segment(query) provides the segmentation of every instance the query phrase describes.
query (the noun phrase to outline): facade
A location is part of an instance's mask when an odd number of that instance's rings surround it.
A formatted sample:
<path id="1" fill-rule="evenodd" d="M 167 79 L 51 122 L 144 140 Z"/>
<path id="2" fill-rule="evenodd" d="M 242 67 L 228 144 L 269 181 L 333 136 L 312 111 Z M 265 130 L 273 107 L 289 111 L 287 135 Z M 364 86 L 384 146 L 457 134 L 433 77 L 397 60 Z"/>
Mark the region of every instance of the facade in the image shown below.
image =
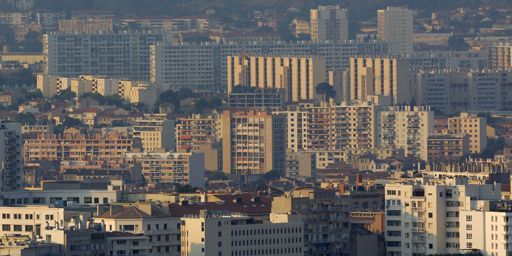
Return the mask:
<path id="1" fill-rule="evenodd" d="M 385 222 L 385 232 L 387 255 L 438 254 L 449 254 L 458 253 L 463 248 L 461 244 L 463 231 L 468 226 L 462 226 L 460 220 L 461 212 L 472 208 L 475 200 L 499 200 L 501 195 L 501 187 L 493 184 L 469 184 L 456 180 L 452 182 L 448 179 L 443 179 L 444 184 L 387 184 L 385 190 L 386 209 Z"/>
<path id="2" fill-rule="evenodd" d="M 486 48 L 489 68 L 493 69 L 508 70 L 512 68 L 512 43 L 507 41 L 503 42 L 499 42 L 490 45 Z"/>
<path id="3" fill-rule="evenodd" d="M 379 10 L 377 14 L 378 24 L 378 31 L 377 35 L 380 40 L 388 41 L 390 44 L 390 53 L 396 55 L 413 54 L 413 11 L 402 7 L 388 7 L 387 9 Z"/>
<path id="4" fill-rule="evenodd" d="M 112 232 L 116 231 L 137 234 L 143 234 L 147 239 L 147 245 L 150 246 L 149 255 L 174 256 L 180 255 L 180 222 L 179 218 L 172 217 L 150 203 L 140 203 L 130 206 L 120 206 L 112 205 L 110 209 L 102 213 L 94 219 L 94 222 L 102 225 L 105 229 L 105 231 Z"/>
<path id="5" fill-rule="evenodd" d="M 384 110 L 379 111 L 376 123 L 379 127 L 377 129 L 377 147 L 391 149 L 403 149 L 406 156 L 417 157 L 423 160 L 428 160 L 427 142 L 429 136 L 434 130 L 434 113 L 427 107 L 394 106 Z"/>
<path id="6" fill-rule="evenodd" d="M 266 88 L 261 88 L 249 87 L 239 88 L 235 87 L 228 96 L 228 107 L 231 109 L 244 109 L 249 108 L 272 109 L 278 109 L 284 107 L 284 98 L 285 94 L 284 90 L 280 89 Z"/>
<path id="7" fill-rule="evenodd" d="M 512 94 L 512 89 L 510 81 L 512 78 L 512 72 L 508 71 L 488 70 L 477 71 L 473 70 L 438 70 L 436 71 L 422 71 L 414 72 L 411 76 L 411 84 L 416 92 L 415 100 L 417 105 L 430 105 L 433 110 L 441 111 L 446 114 L 451 114 L 466 111 L 489 111 L 512 110 L 512 102 L 510 98 Z"/>
<path id="8" fill-rule="evenodd" d="M 456 161 L 469 154 L 469 138 L 467 134 L 431 134 L 428 138 L 427 146 L 428 158 L 429 161 Z"/>
<path id="9" fill-rule="evenodd" d="M 204 32 L 208 30 L 208 19 L 204 17 L 141 17 L 143 18 L 123 19 L 122 22 L 124 26 L 131 27 L 129 26 L 136 27 L 141 30 L 161 31 L 166 33 L 187 32 Z"/>
<path id="10" fill-rule="evenodd" d="M 75 19 L 65 20 L 63 19 L 58 21 L 58 31 L 64 33 L 98 33 L 102 32 L 105 33 L 109 33 L 113 32 L 113 21 L 108 19 L 103 20 L 85 19 Z"/>
<path id="11" fill-rule="evenodd" d="M 265 111 L 244 111 L 232 112 L 227 110 L 222 113 L 221 120 L 223 171 L 228 174 L 240 175 L 245 178 L 250 178 L 250 176 L 260 176 L 274 170 L 279 173 L 284 173 L 285 151 L 285 118 L 281 115 L 272 115 Z"/>
<path id="12" fill-rule="evenodd" d="M 170 151 L 168 150 L 173 150 L 175 146 L 174 129 L 175 124 L 173 120 L 168 120 L 165 114 L 145 114 L 144 117 L 139 118 L 135 120 L 132 124 L 133 128 L 133 138 L 140 140 L 144 152 L 155 152 L 161 150 Z"/>
<path id="13" fill-rule="evenodd" d="M 156 184 L 190 185 L 193 187 L 199 187 L 203 188 L 205 184 L 205 162 L 204 155 L 200 153 L 179 153 L 167 152 L 165 153 L 130 153 L 126 155 L 126 162 L 135 173 L 141 173 L 147 183 Z"/>
<path id="14" fill-rule="evenodd" d="M 476 115 L 467 113 L 462 113 L 457 117 L 452 117 L 448 118 L 448 134 L 467 134 L 469 138 L 469 147 L 470 153 L 481 153 L 487 146 L 487 121 L 486 117 L 480 117 Z"/>
<path id="15" fill-rule="evenodd" d="M 246 216 L 235 214 L 226 214 L 209 212 L 203 209 L 198 216 L 186 216 L 182 218 L 181 233 L 181 256 L 188 256 L 215 255 L 281 255 L 292 256 L 304 255 L 304 235 L 302 222 L 291 222 L 278 220 L 267 222 L 258 222 Z"/>
<path id="16" fill-rule="evenodd" d="M 63 135 L 49 134 L 29 134 L 23 140 L 23 152 L 25 162 L 38 161 L 46 160 L 47 161 L 85 161 L 92 160 L 101 161 L 105 163 L 115 162 L 121 159 L 124 154 L 131 151 L 133 142 L 131 138 L 122 135 L 118 133 L 108 133 L 103 135 L 99 134 L 83 134 L 78 131 L 71 128 L 65 131 Z"/>
<path id="17" fill-rule="evenodd" d="M 285 171 L 285 177 L 297 179 L 298 178 L 312 178 L 316 177 L 317 162 L 316 157 L 317 159 L 317 154 L 313 152 L 287 152 L 286 156 Z"/>
<path id="18" fill-rule="evenodd" d="M 44 231 L 44 229 L 49 229 L 53 228 L 64 227 L 64 208 L 58 208 L 50 206 L 36 206 L 28 205 L 26 206 L 4 206 L 0 207 L 0 211 L 3 217 L 0 220 L 2 228 L 0 232 L 1 236 L 12 236 L 16 235 L 21 236 L 27 236 L 31 237 L 33 236 L 41 238 Z"/>
<path id="19" fill-rule="evenodd" d="M 183 151 L 187 152 L 200 150 L 200 145 L 213 145 L 218 143 L 219 137 L 219 113 L 213 113 L 208 115 L 193 114 L 187 117 L 180 117 L 176 118 L 176 149 L 179 151 Z"/>
<path id="20" fill-rule="evenodd" d="M 452 70 L 462 69 L 479 70 L 486 69 L 488 65 L 485 53 L 480 51 L 434 51 L 430 52 L 417 52 L 403 57 L 409 60 L 412 69 L 419 70 L 441 70 L 445 69 Z"/>
<path id="21" fill-rule="evenodd" d="M 121 78 L 139 80 L 149 80 L 149 46 L 154 43 L 161 42 L 166 40 L 164 34 L 152 33 L 126 32 L 122 33 L 93 33 L 69 34 L 56 32 L 52 32 L 43 36 L 43 49 L 45 68 L 44 73 L 50 75 L 55 75 L 71 77 L 77 77 L 84 74 L 108 76 L 114 78 Z"/>
<path id="22" fill-rule="evenodd" d="M 303 223 L 304 227 L 304 251 L 303 255 L 307 256 L 320 255 L 349 255 L 349 230 L 348 203 L 339 198 L 335 197 L 334 191 L 327 191 L 308 189 L 306 188 L 293 190 L 290 195 L 275 197 L 272 203 L 272 209 L 271 218 L 286 220 L 299 221 Z"/>
<path id="23" fill-rule="evenodd" d="M 23 179 L 23 174 L 22 170 L 23 166 L 23 144 L 21 128 L 21 124 L 11 123 L 7 124 L 0 120 L 0 142 L 0 191 L 13 190 L 19 189 L 21 187 Z"/>
<path id="24" fill-rule="evenodd" d="M 316 9 L 310 9 L 310 21 L 311 41 L 347 41 L 349 37 L 348 36 L 348 9 L 343 9 L 339 6 L 320 6 Z"/>
<path id="25" fill-rule="evenodd" d="M 284 90 L 286 102 L 295 102 L 303 100 L 310 100 L 314 98 L 316 94 L 316 86 L 320 83 L 326 81 L 326 77 L 325 62 L 320 58 L 308 56 L 303 57 L 299 56 L 284 57 L 278 56 L 231 56 L 227 57 L 227 90 L 228 94 L 232 92 L 235 86 L 247 86 L 261 88 L 272 88 Z"/>
<path id="26" fill-rule="evenodd" d="M 143 81 L 120 80 L 118 84 L 118 95 L 125 100 L 133 104 L 144 104 L 151 108 L 155 105 L 158 97 L 159 89 L 156 85 Z"/>
<path id="27" fill-rule="evenodd" d="M 150 58 L 151 82 L 176 88 L 189 88 L 212 91 L 225 91 L 227 87 L 228 74 L 227 61 L 228 56 L 254 55 L 277 56 L 314 56 L 325 59 L 326 71 L 347 69 L 349 65 L 349 57 L 360 55 L 387 55 L 388 47 L 387 43 L 379 42 L 367 42 L 363 43 L 350 41 L 344 42 L 318 42 L 304 41 L 294 42 L 272 41 L 270 42 L 254 42 L 238 43 L 234 42 L 224 43 L 205 43 L 195 44 L 191 43 L 173 44 L 157 44 L 150 47 L 151 51 Z"/>
<path id="28" fill-rule="evenodd" d="M 411 99 L 409 80 L 409 75 L 410 64 L 407 59 L 388 57 L 352 57 L 350 60 L 350 100 L 367 100 L 368 96 L 385 96 L 390 98 L 393 105 L 402 104 L 408 104 Z"/>

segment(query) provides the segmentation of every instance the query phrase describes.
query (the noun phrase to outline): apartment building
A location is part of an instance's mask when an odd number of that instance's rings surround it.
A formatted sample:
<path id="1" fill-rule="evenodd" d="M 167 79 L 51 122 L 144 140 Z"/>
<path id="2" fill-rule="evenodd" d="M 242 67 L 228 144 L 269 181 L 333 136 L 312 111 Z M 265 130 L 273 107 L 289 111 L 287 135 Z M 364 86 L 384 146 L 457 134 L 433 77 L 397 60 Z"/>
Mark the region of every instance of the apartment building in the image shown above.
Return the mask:
<path id="1" fill-rule="evenodd" d="M 416 92 L 415 100 L 417 105 L 430 105 L 433 110 L 441 111 L 446 114 L 451 114 L 466 111 L 489 111 L 512 110 L 512 102 L 510 100 L 512 93 L 512 89 L 510 81 L 512 78 L 512 72 L 499 70 L 483 70 L 479 71 L 471 70 L 435 70 L 431 71 L 418 71 L 411 74 L 411 85 Z"/>
<path id="2" fill-rule="evenodd" d="M 3 200 L 2 204 L 5 206 L 41 205 L 43 206 L 51 204 L 62 205 L 66 204 L 70 205 L 74 204 L 77 205 L 96 206 L 102 204 L 116 203 L 121 197 L 118 185 L 107 184 L 95 182 L 51 181 L 42 181 L 39 188 L 34 188 L 27 190 L 8 191 L 3 193 Z"/>
<path id="3" fill-rule="evenodd" d="M 508 201 L 478 201 L 473 209 L 461 211 L 459 216 L 461 229 L 460 234 L 460 251 L 465 252 L 480 251 L 483 255 L 496 256 L 504 256 L 509 255 L 512 248 L 512 243 L 510 239 L 512 232 L 510 228 L 510 223 L 512 220 L 512 202 Z"/>
<path id="4" fill-rule="evenodd" d="M 344 9 L 339 6 L 320 6 L 316 9 L 310 9 L 310 22 L 311 40 L 314 41 L 346 41 L 349 39 L 348 26 L 348 10 Z"/>
<path id="5" fill-rule="evenodd" d="M 113 20 L 109 19 L 97 20 L 99 19 L 70 19 L 66 20 L 62 19 L 58 21 L 58 31 L 64 33 L 82 33 L 86 34 L 91 33 L 113 33 Z"/>
<path id="6" fill-rule="evenodd" d="M 327 191 L 316 189 L 304 188 L 293 190 L 290 194 L 279 197 L 274 197 L 272 203 L 271 218 L 292 221 L 299 221 L 303 223 L 304 241 L 304 248 L 303 255 L 307 256 L 320 255 L 349 255 L 349 232 L 348 202 L 336 197 L 334 191 Z"/>
<path id="7" fill-rule="evenodd" d="M 421 51 L 402 57 L 409 60 L 412 69 L 419 70 L 441 70 L 445 69 L 452 70 L 462 69 L 473 70 L 481 70 L 487 68 L 488 65 L 485 53 L 480 51 L 437 51 L 427 52 Z"/>
<path id="8" fill-rule="evenodd" d="M 88 33 L 72 34 L 56 32 L 51 32 L 43 36 L 43 51 L 45 67 L 44 73 L 50 75 L 55 75 L 71 77 L 77 77 L 84 74 L 108 76 L 114 78 L 121 78 L 137 80 L 149 80 L 149 61 L 150 57 L 149 50 L 149 46 L 154 43 L 166 41 L 166 36 L 160 33 L 124 32 L 98 33 Z"/>
<path id="9" fill-rule="evenodd" d="M 260 176 L 268 172 L 273 171 L 280 173 L 284 173 L 285 149 L 285 119 L 283 115 L 273 115 L 265 111 L 231 111 L 227 110 L 222 113 L 221 120 L 222 148 L 222 170 L 226 173 L 241 176 L 242 179 L 248 179 L 252 176 Z"/>
<path id="10" fill-rule="evenodd" d="M 253 108 L 266 109 L 278 109 L 282 108 L 285 104 L 285 92 L 283 89 L 267 88 L 245 87 L 236 87 L 231 92 L 228 96 L 228 100 L 227 104 L 230 109 L 249 109 Z"/>
<path id="11" fill-rule="evenodd" d="M 0 191 L 13 190 L 19 189 L 21 187 L 23 179 L 23 170 L 22 172 L 23 164 L 23 142 L 22 138 L 21 125 L 16 123 L 5 123 L 0 121 L 0 142 Z"/>
<path id="12" fill-rule="evenodd" d="M 464 134 L 468 135 L 469 139 L 469 151 L 472 153 L 481 153 L 487 146 L 487 121 L 486 117 L 480 117 L 474 114 L 464 112 L 457 116 L 448 118 L 448 134 Z"/>
<path id="13" fill-rule="evenodd" d="M 133 130 L 132 134 L 134 139 L 140 140 L 144 152 L 155 152 L 161 150 L 169 151 L 175 149 L 175 129 L 175 121 L 167 119 L 165 114 L 144 114 L 144 116 L 136 119 L 132 124 Z"/>
<path id="14" fill-rule="evenodd" d="M 326 81 L 326 76 L 325 63 L 321 58 L 310 56 L 269 56 L 253 55 L 249 56 L 244 55 L 240 56 L 227 56 L 227 92 L 231 93 L 236 85 L 263 88 L 268 88 L 283 89 L 285 92 L 285 100 L 288 102 L 294 102 L 313 99 L 316 94 L 316 86 L 320 83 Z"/>
<path id="15" fill-rule="evenodd" d="M 403 149 L 406 156 L 417 157 L 423 160 L 427 160 L 428 156 L 427 143 L 429 135 L 434 131 L 434 113 L 427 107 L 393 106 L 383 110 L 379 111 L 376 123 L 379 126 L 377 130 L 377 148 L 399 149 Z"/>
<path id="16" fill-rule="evenodd" d="M 320 42 L 302 41 L 296 42 L 268 41 L 266 42 L 249 42 L 239 43 L 235 42 L 223 43 L 202 43 L 198 44 L 190 43 L 172 44 L 158 43 L 151 46 L 150 62 L 151 76 L 151 82 L 176 88 L 191 88 L 200 90 L 219 91 L 225 91 L 228 83 L 228 74 L 227 61 L 228 56 L 254 55 L 279 56 L 315 56 L 325 60 L 326 71 L 347 69 L 349 65 L 349 57 L 361 55 L 367 56 L 387 54 L 388 47 L 387 43 L 379 42 L 355 42 L 351 41 L 343 42 Z M 326 72 L 325 77 L 329 77 Z"/>
<path id="17" fill-rule="evenodd" d="M 168 152 L 164 153 L 130 153 L 126 154 L 126 164 L 131 168 L 133 172 L 142 174 L 147 183 L 154 184 L 190 185 L 194 187 L 199 187 L 203 188 L 205 185 L 205 163 L 204 154 L 200 153 L 181 153 Z"/>
<path id="18" fill-rule="evenodd" d="M 149 106 L 153 106 L 156 102 L 158 97 L 158 93 L 165 89 L 146 81 L 140 81 L 112 78 L 108 78 L 103 76 L 83 75 L 76 77 L 67 77 L 39 74 L 37 76 L 37 89 L 41 91 L 44 96 L 49 98 L 59 94 L 63 90 L 69 89 L 76 94 L 78 98 L 87 93 L 97 93 L 104 96 L 117 95 L 126 101 L 132 104 L 136 104 L 143 103 Z"/>
<path id="19" fill-rule="evenodd" d="M 25 162 L 38 161 L 86 161 L 90 160 L 101 161 L 105 163 L 114 162 L 120 160 L 124 154 L 131 151 L 133 142 L 132 138 L 126 137 L 119 133 L 114 132 L 102 134 L 95 133 L 89 134 L 84 134 L 73 128 L 69 128 L 61 135 L 49 133 L 31 134 L 27 134 L 23 140 L 23 152 Z"/>
<path id="20" fill-rule="evenodd" d="M 219 114 L 215 112 L 207 115 L 193 114 L 187 117 L 176 117 L 176 124 L 175 132 L 176 136 L 176 149 L 179 151 L 183 151 L 187 152 L 200 150 L 200 145 L 212 145 L 217 144 L 220 138 L 219 123 Z"/>
<path id="21" fill-rule="evenodd" d="M 487 55 L 487 59 L 489 68 L 494 69 L 504 70 L 508 70 L 512 68 L 512 43 L 508 41 L 501 41 L 488 45 L 485 50 Z"/>
<path id="22" fill-rule="evenodd" d="M 7 236 L 26 236 L 33 237 L 31 236 L 41 237 L 45 229 L 64 227 L 65 223 L 64 218 L 64 209 L 46 205 L 37 206 L 29 205 L 24 206 L 1 206 L 0 209 L 1 214 L 0 223 L 1 229 L 0 234 L 2 237 Z"/>
<path id="23" fill-rule="evenodd" d="M 170 216 L 156 206 L 147 202 L 144 202 L 133 205 L 124 206 L 122 205 L 113 205 L 107 210 L 101 213 L 93 221 L 102 225 L 105 229 L 105 231 L 112 232 L 116 231 L 137 234 L 143 234 L 147 239 L 147 243 L 150 247 L 149 252 L 150 255 L 167 255 L 175 256 L 180 255 L 180 219 Z"/>
<path id="24" fill-rule="evenodd" d="M 155 85 L 145 81 L 120 80 L 118 83 L 118 95 L 125 100 L 133 104 L 144 104 L 151 108 L 154 106 L 157 101 L 159 93 L 159 88 Z"/>
<path id="25" fill-rule="evenodd" d="M 378 27 L 378 31 L 377 35 L 380 40 L 387 41 L 390 43 L 390 54 L 399 55 L 411 54 L 413 51 L 413 11 L 403 7 L 387 7 L 386 9 L 378 10 L 377 15 Z"/>
<path id="26" fill-rule="evenodd" d="M 181 256 L 188 256 L 215 255 L 285 255 L 289 256 L 296 255 L 304 255 L 304 235 L 302 222 L 292 222 L 281 220 L 275 220 L 260 222 L 246 216 L 240 214 L 230 213 L 218 213 L 202 210 L 199 215 L 186 216 L 181 219 L 182 223 L 181 228 Z"/>
<path id="27" fill-rule="evenodd" d="M 390 98 L 393 105 L 410 103 L 411 97 L 411 90 L 409 84 L 409 73 L 410 65 L 409 60 L 401 58 L 387 57 L 350 57 L 350 98 L 352 101 L 357 100 L 367 100 L 368 96 L 386 96 Z"/>
<path id="28" fill-rule="evenodd" d="M 303 178 L 312 178 L 316 177 L 317 165 L 317 154 L 314 152 L 287 152 L 286 157 L 285 169 L 284 176 L 290 178 L 296 179 Z"/>
<path id="29" fill-rule="evenodd" d="M 427 143 L 428 161 L 456 161 L 470 154 L 469 145 L 469 136 L 466 134 L 430 134 Z"/>
<path id="30" fill-rule="evenodd" d="M 426 180 L 416 183 L 403 183 L 387 184 L 385 188 L 386 211 L 385 220 L 385 232 L 387 255 L 440 254 L 448 254 L 459 253 L 463 246 L 461 245 L 463 230 L 462 222 L 460 221 L 461 213 L 472 208 L 476 200 L 499 200 L 501 196 L 501 186 L 494 184 L 468 184 L 464 178 L 456 178 L 454 179 L 443 179 L 438 183 Z"/>
<path id="31" fill-rule="evenodd" d="M 179 32 L 183 33 L 192 32 L 204 32 L 208 30 L 209 24 L 207 17 L 139 17 L 135 18 L 125 19 L 122 20 L 123 25 L 129 27 L 129 26 L 136 27 L 142 30 L 161 31 L 167 33 L 174 33 Z"/>
<path id="32" fill-rule="evenodd" d="M 319 104 L 303 104 L 291 107 L 287 110 L 279 113 L 286 115 L 288 128 L 287 132 L 288 150 L 295 152 L 306 150 L 313 151 L 339 150 L 343 151 L 348 150 L 356 150 L 375 147 L 375 132 L 376 108 L 370 102 L 360 102 L 356 104 L 349 104 L 343 103 L 339 105 L 332 103 L 323 102 Z"/>

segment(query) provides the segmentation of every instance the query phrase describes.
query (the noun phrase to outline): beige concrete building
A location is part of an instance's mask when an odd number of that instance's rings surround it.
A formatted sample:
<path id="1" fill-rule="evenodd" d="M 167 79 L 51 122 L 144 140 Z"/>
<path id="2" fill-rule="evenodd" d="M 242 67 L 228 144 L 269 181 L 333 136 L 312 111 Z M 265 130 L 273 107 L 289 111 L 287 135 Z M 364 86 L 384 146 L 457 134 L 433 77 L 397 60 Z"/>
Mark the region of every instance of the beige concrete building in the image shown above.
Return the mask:
<path id="1" fill-rule="evenodd" d="M 102 20 L 94 19 L 70 19 L 68 20 L 59 20 L 58 25 L 58 31 L 65 33 L 96 33 L 100 32 L 107 33 L 113 31 L 113 21 L 106 19 Z"/>
<path id="2" fill-rule="evenodd" d="M 150 255 L 157 255 L 161 256 L 166 255 L 176 256 L 180 254 L 179 250 L 180 246 L 180 229 L 179 231 L 180 222 L 179 218 L 172 217 L 161 210 L 158 207 L 147 202 L 126 206 L 118 205 L 112 205 L 110 209 L 103 212 L 94 218 L 94 222 L 100 224 L 109 232 L 117 231 L 126 232 L 137 234 L 144 234 L 150 247 L 149 252 Z"/>
<path id="3" fill-rule="evenodd" d="M 181 233 L 181 256 L 221 255 L 276 255 L 295 256 L 304 255 L 304 234 L 302 222 L 277 219 L 264 222 L 258 222 L 246 216 L 232 213 L 232 214 L 213 213 L 206 211 L 201 211 L 198 216 L 186 216 L 182 218 Z"/>
<path id="4" fill-rule="evenodd" d="M 204 155 L 200 153 L 181 153 L 168 152 L 164 153 L 132 153 L 126 154 L 126 162 L 133 172 L 142 174 L 146 182 L 152 184 L 169 184 L 190 185 L 194 187 L 198 187 L 203 188 L 205 184 L 205 162 Z"/>
<path id="5" fill-rule="evenodd" d="M 391 98 L 391 104 L 408 104 L 412 98 L 409 82 L 409 73 L 410 65 L 409 60 L 400 58 L 388 57 L 352 57 L 350 60 L 350 98 L 352 101 L 357 100 L 367 100 L 368 96 L 385 96 Z"/>
<path id="6" fill-rule="evenodd" d="M 423 160 L 427 160 L 428 156 L 427 143 L 429 135 L 434 132 L 434 113 L 427 107 L 395 106 L 379 111 L 376 123 L 378 125 L 377 132 L 377 148 L 399 149 L 403 149 L 406 156 L 417 157 Z"/>
<path id="7" fill-rule="evenodd" d="M 103 134 L 83 134 L 74 128 L 69 128 L 61 135 L 45 133 L 33 134 L 27 135 L 23 140 L 23 152 L 25 162 L 36 161 L 63 161 L 67 160 L 76 161 L 101 161 L 105 163 L 114 162 L 121 159 L 124 154 L 131 151 L 133 140 L 119 133 L 113 132 Z"/>
<path id="8" fill-rule="evenodd" d="M 118 95 L 125 100 L 133 104 L 138 104 L 142 103 L 146 105 L 150 108 L 154 106 L 157 100 L 159 91 L 156 85 L 143 81 L 120 80 L 118 84 Z"/>
<path id="9" fill-rule="evenodd" d="M 162 150 L 168 151 L 174 149 L 175 145 L 174 131 L 175 127 L 175 121 L 167 119 L 165 114 L 145 114 L 144 117 L 139 118 L 135 120 L 132 124 L 133 128 L 133 138 L 140 140 L 142 146 L 143 152 L 156 152 Z"/>
<path id="10" fill-rule="evenodd" d="M 41 237 L 45 229 L 64 227 L 65 223 L 64 216 L 64 208 L 60 208 L 49 206 L 36 206 L 28 205 L 26 206 L 4 206 L 0 207 L 1 216 L 0 223 L 1 229 L 0 234 L 2 237 L 12 235 L 35 237 Z"/>
<path id="11" fill-rule="evenodd" d="M 489 45 L 486 49 L 488 64 L 490 68 L 495 69 L 507 70 L 512 68 L 512 43 L 508 41 L 499 42 Z"/>
<path id="12" fill-rule="evenodd" d="M 265 111 L 248 111 L 232 112 L 227 110 L 222 113 L 221 122 L 222 143 L 223 171 L 228 174 L 239 175 L 246 178 L 265 174 L 273 170 L 280 173 L 284 173 L 285 149 L 285 126 L 286 122 L 284 116 L 280 115 L 272 115 Z"/>
<path id="13" fill-rule="evenodd" d="M 247 56 L 244 55 L 240 56 L 231 56 L 227 57 L 227 89 L 230 94 L 234 87 L 239 85 L 263 88 L 276 88 L 285 90 L 285 101 L 291 102 L 295 102 L 303 100 L 310 100 L 314 98 L 316 94 L 316 86 L 320 83 L 326 81 L 326 65 L 324 60 L 317 57 L 307 56 L 273 56 L 255 55 Z"/>
<path id="14" fill-rule="evenodd" d="M 344 9 L 339 6 L 320 6 L 316 9 L 310 9 L 310 21 L 311 41 L 326 41 L 330 40 L 335 41 L 344 41 L 348 40 L 348 10 Z"/>
<path id="15" fill-rule="evenodd" d="M 469 154 L 469 138 L 467 134 L 431 134 L 428 138 L 427 148 L 429 161 L 456 161 Z"/>
<path id="16" fill-rule="evenodd" d="M 396 55 L 413 54 L 413 11 L 403 7 L 389 7 L 386 9 L 378 10 L 377 15 L 378 27 L 378 31 L 377 35 L 379 39 L 390 43 L 390 53 Z"/>
<path id="17" fill-rule="evenodd" d="M 486 117 L 480 117 L 476 115 L 467 113 L 461 113 L 460 116 L 448 118 L 448 134 L 467 134 L 469 137 L 469 149 L 471 153 L 481 153 L 487 146 L 487 134 L 486 129 L 487 125 L 487 121 Z"/>
<path id="18" fill-rule="evenodd" d="M 387 255 L 404 255 L 451 254 L 458 253 L 466 246 L 461 244 L 462 236 L 469 226 L 463 226 L 460 219 L 462 212 L 471 209 L 474 205 L 476 200 L 499 200 L 501 195 L 501 187 L 493 184 L 468 184 L 461 180 L 442 179 L 442 184 L 428 183 L 428 182 L 413 184 L 387 184 L 385 190 L 386 207 L 385 224 L 385 234 L 387 249 Z M 478 231 L 483 233 L 483 229 Z"/>

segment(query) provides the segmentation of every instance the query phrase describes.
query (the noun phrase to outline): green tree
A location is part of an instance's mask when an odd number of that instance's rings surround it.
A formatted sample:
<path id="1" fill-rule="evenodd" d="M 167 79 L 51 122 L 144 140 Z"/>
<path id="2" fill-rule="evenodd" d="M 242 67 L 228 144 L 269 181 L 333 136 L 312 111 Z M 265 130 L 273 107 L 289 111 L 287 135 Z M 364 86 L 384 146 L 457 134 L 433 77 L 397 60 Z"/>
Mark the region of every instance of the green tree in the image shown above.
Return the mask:
<path id="1" fill-rule="evenodd" d="M 457 51 L 465 51 L 469 49 L 469 44 L 467 44 L 462 36 L 451 36 L 448 40 L 448 47 L 450 50 Z"/>
<path id="2" fill-rule="evenodd" d="M 37 120 L 35 116 L 32 113 L 28 112 L 26 113 L 19 113 L 16 117 L 16 122 L 23 124 L 29 124 L 31 125 L 36 124 Z"/>
<path id="3" fill-rule="evenodd" d="M 71 100 L 75 98 L 76 97 L 76 93 L 72 91 L 71 90 L 69 87 L 68 89 L 60 91 L 60 93 L 58 95 L 54 96 L 54 99 L 61 100 Z"/>

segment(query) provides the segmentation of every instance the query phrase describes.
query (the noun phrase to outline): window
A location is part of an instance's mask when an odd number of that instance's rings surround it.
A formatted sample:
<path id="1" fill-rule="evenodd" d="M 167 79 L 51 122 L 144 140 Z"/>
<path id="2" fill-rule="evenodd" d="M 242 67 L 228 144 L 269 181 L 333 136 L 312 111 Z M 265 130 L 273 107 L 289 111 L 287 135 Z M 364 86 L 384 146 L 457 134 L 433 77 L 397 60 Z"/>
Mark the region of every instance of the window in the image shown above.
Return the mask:
<path id="1" fill-rule="evenodd" d="M 467 249 L 472 249 L 472 243 L 469 242 L 467 243 L 466 244 Z"/>
<path id="2" fill-rule="evenodd" d="M 10 231 L 11 229 L 10 230 L 10 225 L 4 225 L 6 224 L 2 225 L 2 231 Z"/>
<path id="3" fill-rule="evenodd" d="M 466 235 L 466 239 L 472 239 L 472 234 L 471 233 L 467 233 Z"/>
<path id="4" fill-rule="evenodd" d="M 466 226 L 466 230 L 472 230 L 472 225 L 471 224 L 467 224 Z"/>
<path id="5" fill-rule="evenodd" d="M 25 231 L 28 232 L 32 232 L 33 230 L 33 226 L 31 225 L 25 225 Z"/>
<path id="6" fill-rule="evenodd" d="M 151 225 L 149 224 L 147 224 L 147 230 L 150 231 L 151 229 Z"/>
<path id="7" fill-rule="evenodd" d="M 13 225 L 13 231 L 22 231 L 22 225 Z"/>
<path id="8" fill-rule="evenodd" d="M 429 243 L 429 249 L 433 249 L 433 244 L 431 243 Z"/>
<path id="9" fill-rule="evenodd" d="M 84 203 L 87 204 L 91 204 L 92 202 L 92 197 L 85 197 L 84 199 Z"/>
<path id="10" fill-rule="evenodd" d="M 473 216 L 470 215 L 466 216 L 466 221 L 472 221 L 472 217 Z"/>
<path id="11" fill-rule="evenodd" d="M 94 202 L 95 204 L 99 204 L 99 198 L 94 198 Z"/>
<path id="12" fill-rule="evenodd" d="M 433 218 L 433 213 L 429 212 L 428 214 L 428 218 Z"/>

